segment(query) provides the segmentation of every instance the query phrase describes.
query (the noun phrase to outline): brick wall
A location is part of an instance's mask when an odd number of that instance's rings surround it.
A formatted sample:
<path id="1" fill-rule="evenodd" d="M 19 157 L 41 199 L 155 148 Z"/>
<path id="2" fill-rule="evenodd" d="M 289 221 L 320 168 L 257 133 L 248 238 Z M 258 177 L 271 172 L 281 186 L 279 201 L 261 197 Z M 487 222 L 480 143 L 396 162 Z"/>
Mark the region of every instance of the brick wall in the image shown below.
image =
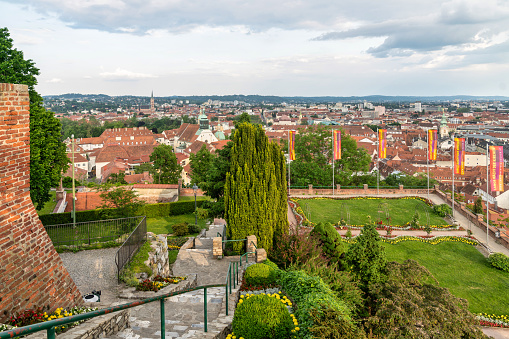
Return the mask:
<path id="1" fill-rule="evenodd" d="M 45 307 L 52 311 L 59 307 L 70 307 L 82 303 L 82 297 L 54 248 L 37 214 L 30 198 L 30 169 L 29 164 L 30 158 L 29 99 L 27 86 L 0 83 L 0 322 L 5 321 L 9 315 L 31 308 Z"/>

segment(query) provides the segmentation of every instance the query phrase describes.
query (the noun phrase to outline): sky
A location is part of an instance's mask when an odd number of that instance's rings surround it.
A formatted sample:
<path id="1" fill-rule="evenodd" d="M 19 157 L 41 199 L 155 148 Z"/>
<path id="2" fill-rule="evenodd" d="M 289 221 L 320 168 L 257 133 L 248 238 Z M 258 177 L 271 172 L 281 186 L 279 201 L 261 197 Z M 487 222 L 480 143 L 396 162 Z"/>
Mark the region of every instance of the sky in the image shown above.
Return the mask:
<path id="1" fill-rule="evenodd" d="M 32 59 L 41 72 L 36 89 L 43 95 L 72 93 L 149 96 L 153 90 L 155 96 L 252 94 L 288 96 L 441 95 L 509 95 L 509 0 L 479 0 L 216 0 L 0 0 L 0 27 L 8 27 L 16 49 L 24 51 L 25 58 Z"/>

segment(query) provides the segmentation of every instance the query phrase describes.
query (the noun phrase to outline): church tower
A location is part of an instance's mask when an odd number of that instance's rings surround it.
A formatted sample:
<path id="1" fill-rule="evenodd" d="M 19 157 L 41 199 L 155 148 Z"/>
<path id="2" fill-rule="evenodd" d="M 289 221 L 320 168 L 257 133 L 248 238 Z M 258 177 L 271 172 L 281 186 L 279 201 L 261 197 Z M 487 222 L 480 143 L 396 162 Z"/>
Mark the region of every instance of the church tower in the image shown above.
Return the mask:
<path id="1" fill-rule="evenodd" d="M 155 112 L 155 107 L 154 103 L 153 90 L 152 92 L 150 102 L 150 108 L 151 112 Z"/>

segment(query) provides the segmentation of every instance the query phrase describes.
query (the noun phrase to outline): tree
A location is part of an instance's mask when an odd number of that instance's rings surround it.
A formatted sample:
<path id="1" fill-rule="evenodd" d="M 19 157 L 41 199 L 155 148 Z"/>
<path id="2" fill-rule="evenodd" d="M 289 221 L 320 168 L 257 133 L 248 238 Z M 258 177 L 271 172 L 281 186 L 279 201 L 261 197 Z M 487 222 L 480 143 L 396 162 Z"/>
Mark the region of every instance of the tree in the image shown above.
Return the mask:
<path id="1" fill-rule="evenodd" d="M 478 197 L 475 202 L 473 208 L 473 213 L 479 214 L 483 214 L 483 210 L 482 199 L 481 197 Z"/>
<path id="2" fill-rule="evenodd" d="M 134 191 L 122 186 L 113 188 L 109 184 L 102 187 L 100 196 L 103 201 L 101 208 L 104 209 L 115 209 L 113 210 L 107 210 L 108 216 L 114 218 L 121 218 L 134 217 L 140 209 L 145 203 L 138 198 L 138 194 Z"/>
<path id="3" fill-rule="evenodd" d="M 213 156 L 204 144 L 199 151 L 195 154 L 190 154 L 191 179 L 191 184 L 197 184 L 201 189 L 207 180 L 207 173 L 210 168 L 211 164 L 213 160 Z"/>
<path id="4" fill-rule="evenodd" d="M 0 28 L 0 82 L 22 84 L 28 85 L 30 100 L 30 196 L 37 210 L 43 209 L 45 203 L 51 200 L 49 192 L 51 187 L 57 186 L 63 173 L 68 167 L 69 162 L 65 153 L 65 146 L 61 140 L 61 125 L 59 120 L 55 118 L 52 112 L 48 111 L 42 107 L 42 97 L 35 91 L 34 87 L 37 83 L 36 75 L 39 75 L 39 70 L 31 59 L 25 60 L 22 52 L 13 48 L 13 42 L 7 28 Z"/>
<path id="5" fill-rule="evenodd" d="M 243 123 L 237 126 L 233 138 L 233 144 L 231 150 L 231 160 L 229 172 L 227 173 L 224 191 L 225 199 L 225 216 L 228 226 L 228 238 L 233 239 L 242 239 L 249 235 L 257 235 L 258 246 L 264 248 L 269 251 L 272 247 L 275 238 L 288 231 L 286 171 L 285 159 L 281 150 L 277 144 L 269 142 L 268 138 L 260 125 L 255 125 Z"/>
<path id="6" fill-rule="evenodd" d="M 141 174 L 147 171 L 149 172 L 153 172 L 153 167 L 151 163 L 142 163 L 138 166 L 134 167 L 135 174 Z"/>
<path id="7" fill-rule="evenodd" d="M 157 145 L 150 156 L 150 160 L 153 164 L 153 173 L 154 183 L 159 184 L 177 184 L 182 172 L 182 167 L 178 164 L 176 156 L 173 152 L 172 147 L 168 145 Z"/>
<path id="8" fill-rule="evenodd" d="M 393 261 L 387 264 L 387 280 L 382 283 L 378 282 L 372 285 L 370 291 L 375 302 L 372 306 L 372 315 L 367 320 L 365 324 L 367 330 L 380 337 L 392 339 L 401 338 L 464 338 L 481 339 L 488 338 L 481 330 L 474 316 L 468 310 L 468 301 L 458 298 L 451 294 L 448 289 L 438 286 L 438 282 L 427 269 L 413 260 L 407 260 L 401 264 Z"/>
<path id="9" fill-rule="evenodd" d="M 295 139 L 295 146 L 296 160 L 292 161 L 291 166 L 291 179 L 292 185 L 303 186 L 310 184 L 318 186 L 328 186 L 332 184 L 332 138 L 330 129 L 322 125 L 315 125 L 306 130 L 302 129 Z M 358 149 L 356 141 L 347 134 L 342 133 L 342 139 L 341 143 L 342 153 L 341 159 L 335 161 L 335 183 L 343 185 L 351 185 L 354 179 L 353 175 L 359 172 L 365 172 L 369 170 L 370 157 L 364 149 Z M 285 149 L 287 152 L 287 143 L 285 140 Z"/>
<path id="10" fill-rule="evenodd" d="M 384 280 L 387 261 L 384 248 L 381 244 L 379 234 L 376 229 L 374 223 L 370 221 L 363 228 L 355 243 L 349 247 L 346 256 L 346 260 L 351 272 L 356 279 L 360 281 L 360 287 L 366 292 L 370 284 L 382 282 Z"/>
<path id="11" fill-rule="evenodd" d="M 107 183 L 116 184 L 127 184 L 127 183 L 125 179 L 125 172 L 121 172 L 117 173 L 111 173 L 108 178 L 107 181 Z"/>

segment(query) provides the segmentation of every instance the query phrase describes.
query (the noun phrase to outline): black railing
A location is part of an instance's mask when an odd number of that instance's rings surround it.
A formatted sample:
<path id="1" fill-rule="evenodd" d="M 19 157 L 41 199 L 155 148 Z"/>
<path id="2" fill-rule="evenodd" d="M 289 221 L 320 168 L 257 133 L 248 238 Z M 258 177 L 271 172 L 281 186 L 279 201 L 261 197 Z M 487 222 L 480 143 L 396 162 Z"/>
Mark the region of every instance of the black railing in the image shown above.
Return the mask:
<path id="1" fill-rule="evenodd" d="M 127 237 L 131 233 L 144 217 L 139 216 L 137 217 L 114 219 L 93 221 L 45 226 L 45 229 L 55 247 L 61 246 L 78 247 L 85 245 L 89 245 L 93 243 L 113 241 L 123 237 Z"/>
<path id="2" fill-rule="evenodd" d="M 146 240 L 147 229 L 146 218 L 144 215 L 141 220 L 133 231 L 128 237 L 116 253 L 115 257 L 115 261 L 117 268 L 117 278 L 120 282 L 120 275 L 121 271 L 143 244 Z"/>

